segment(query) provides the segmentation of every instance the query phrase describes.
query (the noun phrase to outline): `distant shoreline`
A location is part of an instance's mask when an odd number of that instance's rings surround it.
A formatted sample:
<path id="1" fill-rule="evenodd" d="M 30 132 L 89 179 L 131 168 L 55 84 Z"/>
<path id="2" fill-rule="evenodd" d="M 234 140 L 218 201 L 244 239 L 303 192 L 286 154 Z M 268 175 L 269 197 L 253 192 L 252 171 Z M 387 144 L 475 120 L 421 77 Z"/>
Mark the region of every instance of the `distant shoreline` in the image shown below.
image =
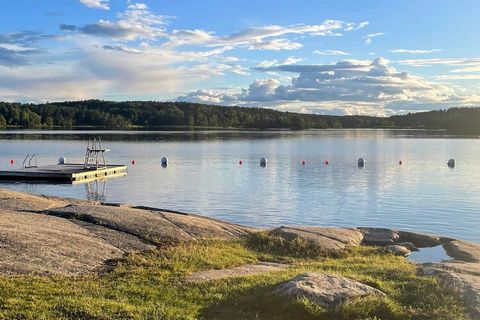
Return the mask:
<path id="1" fill-rule="evenodd" d="M 466 130 L 473 130 L 480 131 L 480 108 L 468 107 L 385 116 L 349 115 L 328 115 L 297 113 L 264 108 L 251 108 L 235 106 L 225 106 L 179 102 L 129 101 L 121 102 L 93 100 L 36 104 L 29 104 L 0 102 L 0 128 L 96 128 L 117 129 L 146 128 L 154 130 L 160 128 L 206 128 L 273 129 L 293 129 L 297 130 L 310 129 L 345 128 L 396 128 Z"/>

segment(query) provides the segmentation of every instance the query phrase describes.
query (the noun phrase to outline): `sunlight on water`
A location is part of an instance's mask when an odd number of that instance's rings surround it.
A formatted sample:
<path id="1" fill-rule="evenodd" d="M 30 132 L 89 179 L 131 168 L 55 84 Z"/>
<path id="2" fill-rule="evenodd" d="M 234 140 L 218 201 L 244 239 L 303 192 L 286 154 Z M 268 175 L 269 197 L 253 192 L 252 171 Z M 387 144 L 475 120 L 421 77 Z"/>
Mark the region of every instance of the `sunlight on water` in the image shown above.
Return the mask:
<path id="1" fill-rule="evenodd" d="M 15 167 L 20 166 L 25 154 L 38 154 L 39 165 L 56 163 L 60 156 L 66 156 L 69 162 L 83 162 L 87 137 L 101 136 L 108 148 L 113 149 L 108 159 L 111 164 L 129 164 L 128 177 L 86 185 L 65 185 L 1 183 L 0 186 L 22 191 L 115 202 L 123 202 L 197 213 L 238 223 L 259 226 L 270 226 L 286 224 L 352 226 L 379 226 L 422 231 L 479 241 L 480 215 L 480 141 L 476 138 L 446 135 L 442 132 L 391 130 L 314 130 L 301 132 L 281 131 L 251 132 L 228 131 L 148 132 L 0 132 L 0 168 L 5 171 L 11 168 L 10 159 L 15 159 Z M 449 158 L 455 158 L 458 164 L 453 170 L 446 165 Z M 162 168 L 160 160 L 163 155 L 170 159 L 168 168 Z M 360 156 L 366 159 L 365 168 L 359 168 L 356 161 Z M 260 157 L 268 158 L 267 168 L 259 167 Z M 130 165 L 133 159 L 137 165 Z"/>

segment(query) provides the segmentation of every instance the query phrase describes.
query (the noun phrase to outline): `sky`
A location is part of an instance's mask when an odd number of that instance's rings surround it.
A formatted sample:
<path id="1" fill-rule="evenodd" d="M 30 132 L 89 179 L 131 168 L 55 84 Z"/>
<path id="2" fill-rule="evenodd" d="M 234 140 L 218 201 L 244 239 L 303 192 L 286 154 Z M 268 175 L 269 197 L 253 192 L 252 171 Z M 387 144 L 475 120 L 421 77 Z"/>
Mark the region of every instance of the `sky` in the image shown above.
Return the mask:
<path id="1" fill-rule="evenodd" d="M 480 1 L 414 0 L 308 0 L 287 1 L 259 0 L 227 1 L 209 0 L 17 0 L 2 2 L 0 13 L 0 101 L 25 102 L 48 102 L 86 99 L 184 101 L 231 106 L 264 107 L 287 111 L 326 114 L 388 115 L 461 106 L 480 106 Z"/>

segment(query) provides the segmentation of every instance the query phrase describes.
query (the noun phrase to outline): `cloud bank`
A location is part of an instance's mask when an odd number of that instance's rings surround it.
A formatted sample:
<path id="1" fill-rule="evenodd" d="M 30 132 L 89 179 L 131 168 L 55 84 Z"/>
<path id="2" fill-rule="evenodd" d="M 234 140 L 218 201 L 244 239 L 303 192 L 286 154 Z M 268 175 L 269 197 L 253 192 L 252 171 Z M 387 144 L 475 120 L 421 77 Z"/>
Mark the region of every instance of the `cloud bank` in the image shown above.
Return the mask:
<path id="1" fill-rule="evenodd" d="M 282 65 L 267 67 L 257 67 L 256 70 L 267 72 L 272 71 L 294 73 L 289 84 L 283 84 L 275 79 L 256 80 L 247 88 L 235 93 L 222 93 L 204 90 L 192 92 L 187 95 L 179 97 L 178 100 L 207 103 L 251 105 L 288 105 L 291 110 L 301 111 L 306 109 L 310 111 L 317 109 L 327 112 L 346 114 L 354 114 L 363 113 L 383 115 L 409 111 L 430 109 L 433 105 L 438 108 L 460 103 L 468 103 L 472 97 L 463 97 L 456 94 L 451 88 L 402 71 L 397 71 L 385 58 L 378 58 L 373 60 L 342 60 L 334 64 L 316 65 Z"/>

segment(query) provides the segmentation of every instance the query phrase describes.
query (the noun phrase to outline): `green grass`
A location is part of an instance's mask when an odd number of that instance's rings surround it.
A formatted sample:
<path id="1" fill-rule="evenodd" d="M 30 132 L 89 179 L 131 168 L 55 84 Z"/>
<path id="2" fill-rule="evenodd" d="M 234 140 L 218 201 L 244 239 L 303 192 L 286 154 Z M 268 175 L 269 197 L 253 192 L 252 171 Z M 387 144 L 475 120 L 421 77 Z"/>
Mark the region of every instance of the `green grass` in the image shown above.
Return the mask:
<path id="1" fill-rule="evenodd" d="M 216 319 L 394 319 L 436 319 L 463 319 L 463 305 L 450 294 L 442 291 L 433 278 L 416 276 L 416 266 L 401 258 L 385 254 L 374 248 L 355 248 L 338 257 L 324 257 L 314 250 L 304 251 L 306 243 L 284 244 L 277 238 L 262 234 L 230 242 L 211 241 L 188 243 L 160 250 L 127 256 L 111 273 L 99 276 L 95 275 L 76 277 L 0 276 L 0 319 Z M 290 299 L 269 294 L 277 283 L 307 271 L 325 271 L 345 275 L 368 284 L 387 293 L 387 298 L 371 297 L 344 304 L 333 310 L 325 310 L 304 299 Z M 286 271 L 265 273 L 261 275 L 200 283 L 184 283 L 183 276 L 198 270 L 219 269 L 260 261 L 277 261 L 290 263 L 293 267 Z"/>

